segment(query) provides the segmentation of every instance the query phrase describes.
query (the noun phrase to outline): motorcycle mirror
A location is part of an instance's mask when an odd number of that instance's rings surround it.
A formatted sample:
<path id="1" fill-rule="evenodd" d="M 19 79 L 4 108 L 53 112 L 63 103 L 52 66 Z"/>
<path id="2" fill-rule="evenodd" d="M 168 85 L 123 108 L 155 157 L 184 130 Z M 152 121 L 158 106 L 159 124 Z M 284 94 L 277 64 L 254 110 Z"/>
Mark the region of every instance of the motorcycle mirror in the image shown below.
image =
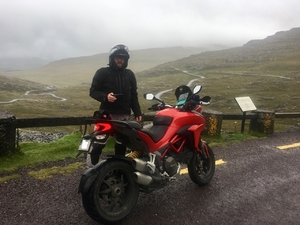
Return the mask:
<path id="1" fill-rule="evenodd" d="M 196 85 L 193 90 L 193 94 L 196 94 L 200 92 L 202 88 L 202 86 L 200 85 Z"/>
<path id="2" fill-rule="evenodd" d="M 148 94 L 144 94 L 144 98 L 147 100 L 153 100 L 154 99 L 154 95 L 151 93 L 146 93 Z"/>

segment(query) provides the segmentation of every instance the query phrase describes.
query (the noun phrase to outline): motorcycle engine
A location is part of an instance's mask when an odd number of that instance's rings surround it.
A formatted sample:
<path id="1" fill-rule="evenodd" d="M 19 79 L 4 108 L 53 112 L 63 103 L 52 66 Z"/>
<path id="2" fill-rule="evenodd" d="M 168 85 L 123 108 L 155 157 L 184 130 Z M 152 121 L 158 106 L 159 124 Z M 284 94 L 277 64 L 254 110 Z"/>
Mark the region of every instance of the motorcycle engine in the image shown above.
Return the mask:
<path id="1" fill-rule="evenodd" d="M 173 157 L 166 157 L 164 161 L 164 169 L 168 174 L 171 177 L 178 173 L 179 166 L 176 161 Z"/>

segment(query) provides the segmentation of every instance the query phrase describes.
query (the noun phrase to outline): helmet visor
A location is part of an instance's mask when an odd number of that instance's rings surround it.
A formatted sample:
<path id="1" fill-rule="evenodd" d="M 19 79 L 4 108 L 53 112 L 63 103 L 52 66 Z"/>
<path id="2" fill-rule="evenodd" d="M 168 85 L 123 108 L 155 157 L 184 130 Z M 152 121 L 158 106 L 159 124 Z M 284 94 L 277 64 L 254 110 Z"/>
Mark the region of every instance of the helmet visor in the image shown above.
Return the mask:
<path id="1" fill-rule="evenodd" d="M 115 45 L 110 51 L 110 57 L 113 56 L 122 56 L 130 58 L 129 57 L 129 50 L 127 46 L 122 44 L 117 44 L 119 45 Z"/>

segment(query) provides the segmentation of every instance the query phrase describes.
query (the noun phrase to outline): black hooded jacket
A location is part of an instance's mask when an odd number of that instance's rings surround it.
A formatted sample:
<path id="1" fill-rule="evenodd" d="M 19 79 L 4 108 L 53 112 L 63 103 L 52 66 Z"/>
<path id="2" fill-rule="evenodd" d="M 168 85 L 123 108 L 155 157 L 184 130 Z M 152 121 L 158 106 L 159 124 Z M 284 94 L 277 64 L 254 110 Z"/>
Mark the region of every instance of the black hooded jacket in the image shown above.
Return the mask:
<path id="1" fill-rule="evenodd" d="M 100 108 L 107 111 L 111 114 L 131 114 L 131 109 L 136 117 L 142 115 L 139 104 L 138 100 L 137 85 L 136 79 L 134 74 L 131 70 L 127 69 L 118 70 L 110 67 L 102 68 L 98 69 L 94 76 L 90 90 L 90 96 L 101 103 Z M 117 99 L 115 102 L 108 102 L 107 95 L 112 92 L 115 94 Z"/>

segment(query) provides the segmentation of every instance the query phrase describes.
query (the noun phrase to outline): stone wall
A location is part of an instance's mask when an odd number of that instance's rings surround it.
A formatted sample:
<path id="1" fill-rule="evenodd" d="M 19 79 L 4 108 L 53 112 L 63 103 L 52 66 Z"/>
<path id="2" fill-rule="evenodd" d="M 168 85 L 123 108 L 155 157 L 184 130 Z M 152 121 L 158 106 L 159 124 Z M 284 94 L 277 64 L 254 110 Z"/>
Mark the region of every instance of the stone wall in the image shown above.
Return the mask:
<path id="1" fill-rule="evenodd" d="M 15 130 L 14 123 L 15 119 L 14 115 L 11 114 L 5 111 L 4 112 L 0 112 L 0 156 L 1 156 L 13 153 L 18 150 L 17 149 L 15 146 Z"/>

